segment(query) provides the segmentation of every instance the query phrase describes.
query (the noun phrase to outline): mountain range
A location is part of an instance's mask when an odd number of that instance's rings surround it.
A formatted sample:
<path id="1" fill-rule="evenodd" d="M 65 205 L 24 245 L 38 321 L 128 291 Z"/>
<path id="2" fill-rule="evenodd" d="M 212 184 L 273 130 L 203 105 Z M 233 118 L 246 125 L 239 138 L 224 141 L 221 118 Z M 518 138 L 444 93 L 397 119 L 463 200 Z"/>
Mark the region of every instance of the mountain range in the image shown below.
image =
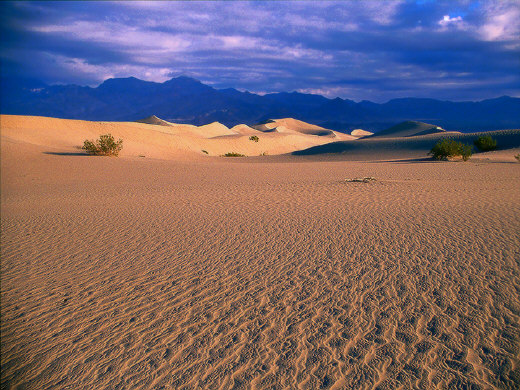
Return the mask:
<path id="1" fill-rule="evenodd" d="M 170 122 L 200 125 L 218 121 L 229 127 L 242 123 L 253 124 L 273 118 L 292 117 L 330 129 L 346 132 L 359 128 L 376 132 L 407 120 L 412 120 L 432 123 L 447 130 L 478 131 L 514 128 L 520 128 L 520 98 L 504 96 L 477 102 L 455 102 L 421 98 L 408 98 L 394 99 L 382 104 L 366 101 L 357 102 L 340 98 L 330 99 L 320 95 L 286 92 L 259 95 L 234 89 L 216 89 L 192 78 L 181 76 L 162 83 L 144 81 L 133 77 L 108 79 L 96 87 L 72 85 L 48 85 L 38 80 L 14 78 L 3 78 L 1 83 L 0 113 L 5 114 L 49 116 L 58 118 L 103 121 L 133 121 L 154 115 Z"/>

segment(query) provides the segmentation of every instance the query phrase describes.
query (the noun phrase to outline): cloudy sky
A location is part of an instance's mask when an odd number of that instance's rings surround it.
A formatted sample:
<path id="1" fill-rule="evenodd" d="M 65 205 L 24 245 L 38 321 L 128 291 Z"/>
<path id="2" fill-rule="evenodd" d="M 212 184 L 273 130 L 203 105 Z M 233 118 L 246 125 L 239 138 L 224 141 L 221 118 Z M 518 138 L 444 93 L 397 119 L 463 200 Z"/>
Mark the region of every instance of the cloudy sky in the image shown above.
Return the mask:
<path id="1" fill-rule="evenodd" d="M 94 86 L 111 77 L 134 77 L 159 82 L 181 75 L 191 76 L 217 88 L 233 87 L 259 93 L 283 91 L 296 91 L 322 94 L 326 96 L 381 102 L 400 97 L 428 97 L 453 100 L 479 100 L 503 95 L 520 96 L 520 1 L 453 0 L 447 1 L 352 1 L 331 2 L 304 1 L 292 2 L 275 1 L 105 2 L 3 2 L 0 8 L 0 58 L 3 77 L 19 76 L 36 78 L 48 83 L 71 83 Z"/>

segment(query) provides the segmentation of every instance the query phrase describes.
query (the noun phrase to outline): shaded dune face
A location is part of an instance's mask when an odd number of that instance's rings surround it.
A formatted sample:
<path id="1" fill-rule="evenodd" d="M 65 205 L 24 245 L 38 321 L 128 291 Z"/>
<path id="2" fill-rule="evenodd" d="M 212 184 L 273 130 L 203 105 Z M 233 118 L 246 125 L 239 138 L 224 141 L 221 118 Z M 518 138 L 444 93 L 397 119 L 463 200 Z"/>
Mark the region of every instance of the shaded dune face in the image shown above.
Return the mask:
<path id="1" fill-rule="evenodd" d="M 506 151 L 520 147 L 520 130 L 497 130 L 488 132 L 474 133 L 446 132 L 444 131 L 416 136 L 396 137 L 382 137 L 370 136 L 364 137 L 353 142 L 340 140 L 321 145 L 313 146 L 307 149 L 300 150 L 293 152 L 294 155 L 309 156 L 328 156 L 328 158 L 335 157 L 353 160 L 378 160 L 393 159 L 426 158 L 430 150 L 436 143 L 445 138 L 449 138 L 470 145 L 480 136 L 489 135 L 498 142 L 499 148 L 509 155 L 509 161 L 514 162 L 513 156 L 519 152 L 512 151 L 507 153 Z M 478 158 L 480 154 L 475 154 L 474 157 Z"/>
<path id="2" fill-rule="evenodd" d="M 161 119 L 154 115 L 153 115 L 146 118 L 139 120 L 138 120 L 135 122 L 142 123 L 157 125 L 166 126 L 170 126 L 173 124 L 171 123 Z"/>
<path id="3" fill-rule="evenodd" d="M 432 134 L 441 133 L 445 132 L 445 130 L 435 125 L 430 124 L 416 121 L 406 121 L 401 123 L 382 131 L 373 134 L 372 137 L 376 137 L 380 138 L 385 137 L 408 137 L 426 135 Z"/>
<path id="4" fill-rule="evenodd" d="M 235 161 L 220 159 L 153 160 L 130 157 L 110 158 L 51 153 L 41 138 L 45 127 L 40 121 L 37 131 L 25 132 L 16 139 L 1 133 L 1 315 L 2 388 L 54 389 L 89 388 L 301 388 L 305 389 L 412 388 L 517 388 L 520 345 L 520 278 L 520 163 L 363 162 L 335 161 L 324 158 L 313 161 L 293 156 Z M 370 183 L 346 183 L 344 178 L 375 176 Z M 71 136 L 85 124 L 78 120 L 71 129 L 59 128 Z M 69 151 L 66 141 L 59 151 Z"/>

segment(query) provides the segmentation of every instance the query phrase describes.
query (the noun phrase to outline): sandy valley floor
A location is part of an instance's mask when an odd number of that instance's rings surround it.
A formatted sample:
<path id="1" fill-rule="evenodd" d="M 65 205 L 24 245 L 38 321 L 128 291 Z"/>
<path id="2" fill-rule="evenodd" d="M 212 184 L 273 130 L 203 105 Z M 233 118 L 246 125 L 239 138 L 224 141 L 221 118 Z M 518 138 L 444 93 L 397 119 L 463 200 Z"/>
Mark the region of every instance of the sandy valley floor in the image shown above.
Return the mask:
<path id="1" fill-rule="evenodd" d="M 229 159 L 210 157 L 177 162 L 134 157 L 111 158 L 49 153 L 48 148 L 3 138 L 2 143 L 1 188 L 1 308 L 2 388 L 53 389 L 207 388 L 211 389 L 424 388 L 518 388 L 520 381 L 520 163 L 472 160 L 466 163 L 434 162 L 328 161 L 324 158 L 280 157 Z M 376 176 L 376 183 L 345 183 L 344 178 Z"/>

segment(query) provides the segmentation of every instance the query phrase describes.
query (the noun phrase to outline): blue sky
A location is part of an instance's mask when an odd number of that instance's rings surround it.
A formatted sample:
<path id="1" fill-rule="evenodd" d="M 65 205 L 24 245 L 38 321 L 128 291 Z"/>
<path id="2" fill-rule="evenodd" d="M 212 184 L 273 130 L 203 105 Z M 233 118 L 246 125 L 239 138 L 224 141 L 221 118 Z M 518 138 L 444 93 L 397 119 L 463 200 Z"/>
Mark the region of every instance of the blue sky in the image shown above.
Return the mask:
<path id="1" fill-rule="evenodd" d="M 107 78 L 135 76 L 142 79 L 160 82 L 179 75 L 194 77 L 217 88 L 233 87 L 258 93 L 293 91 L 321 94 L 327 96 L 381 102 L 400 97 L 427 97 L 451 100 L 479 100 L 503 95 L 520 96 L 520 1 L 426 1 L 309 1 L 287 2 L 282 1 L 100 2 L 3 2 L 1 6 L 0 57 L 3 77 L 20 76 L 36 78 L 48 83 L 71 83 L 95 86 Z"/>

